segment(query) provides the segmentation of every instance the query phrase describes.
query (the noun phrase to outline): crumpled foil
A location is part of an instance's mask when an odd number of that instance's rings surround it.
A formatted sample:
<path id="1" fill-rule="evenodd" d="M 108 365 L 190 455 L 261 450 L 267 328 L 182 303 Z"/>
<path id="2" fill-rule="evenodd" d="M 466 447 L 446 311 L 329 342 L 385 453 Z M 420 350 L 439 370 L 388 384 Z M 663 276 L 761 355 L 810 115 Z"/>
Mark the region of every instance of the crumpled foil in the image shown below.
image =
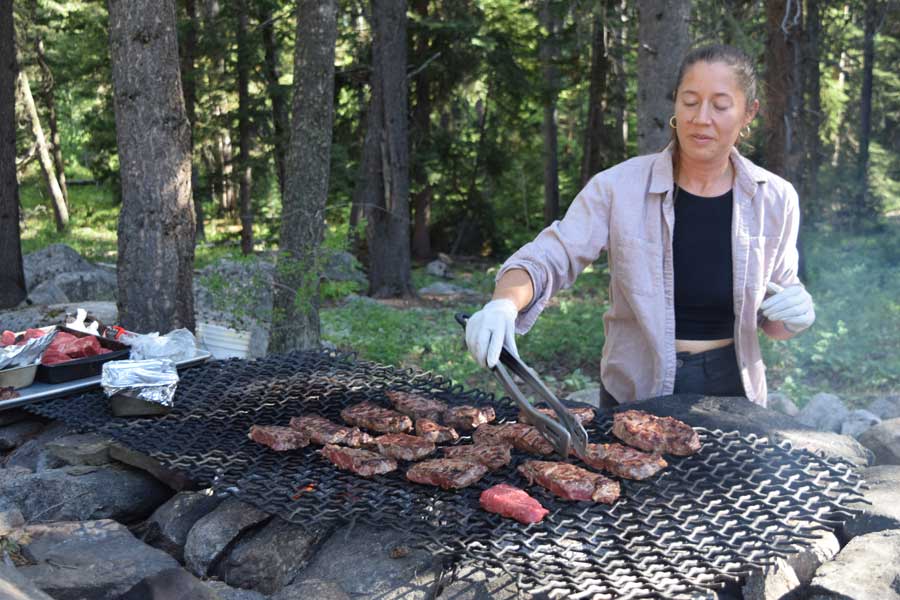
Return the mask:
<path id="1" fill-rule="evenodd" d="M 146 360 L 121 360 L 104 363 L 102 369 L 101 384 L 107 397 L 120 393 L 125 393 L 130 396 L 148 402 L 160 404 L 168 407 L 172 407 L 175 392 L 179 378 L 174 362 L 167 359 L 148 359 Z"/>
<path id="2" fill-rule="evenodd" d="M 23 345 L 13 345 L 0 347 L 0 369 L 5 369 L 20 366 L 30 365 L 36 363 L 40 358 L 44 351 L 50 345 L 57 332 L 55 328 L 41 337 L 29 339 Z"/>

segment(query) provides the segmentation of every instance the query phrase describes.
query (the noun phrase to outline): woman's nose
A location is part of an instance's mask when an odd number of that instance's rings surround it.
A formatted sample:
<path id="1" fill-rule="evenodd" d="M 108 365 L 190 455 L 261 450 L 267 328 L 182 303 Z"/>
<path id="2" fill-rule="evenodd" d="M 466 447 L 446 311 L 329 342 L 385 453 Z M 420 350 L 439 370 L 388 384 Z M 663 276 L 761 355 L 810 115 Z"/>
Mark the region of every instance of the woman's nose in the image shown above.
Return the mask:
<path id="1" fill-rule="evenodd" d="M 711 113 L 711 107 L 709 103 L 705 102 L 700 102 L 699 109 L 695 117 L 694 122 L 704 124 L 709 122 Z"/>

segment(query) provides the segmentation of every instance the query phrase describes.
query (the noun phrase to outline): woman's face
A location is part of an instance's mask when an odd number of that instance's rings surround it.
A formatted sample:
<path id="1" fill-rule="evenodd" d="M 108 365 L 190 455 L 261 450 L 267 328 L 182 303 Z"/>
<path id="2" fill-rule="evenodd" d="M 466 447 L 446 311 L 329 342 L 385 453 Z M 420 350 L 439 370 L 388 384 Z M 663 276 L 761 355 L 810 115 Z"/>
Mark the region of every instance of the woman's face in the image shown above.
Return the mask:
<path id="1" fill-rule="evenodd" d="M 681 152 L 694 161 L 716 161 L 728 156 L 738 137 L 740 131 L 750 123 L 758 110 L 758 100 L 748 107 L 745 95 L 732 68 L 721 62 L 697 62 L 688 68 L 677 91 L 675 104 L 676 132 Z"/>

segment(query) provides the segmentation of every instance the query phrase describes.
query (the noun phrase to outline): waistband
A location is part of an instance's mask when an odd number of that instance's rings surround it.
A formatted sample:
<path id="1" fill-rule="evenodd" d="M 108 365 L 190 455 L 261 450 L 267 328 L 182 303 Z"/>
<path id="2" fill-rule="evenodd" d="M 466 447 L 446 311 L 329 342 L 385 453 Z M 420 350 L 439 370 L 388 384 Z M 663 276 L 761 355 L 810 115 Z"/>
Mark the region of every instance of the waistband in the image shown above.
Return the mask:
<path id="1" fill-rule="evenodd" d="M 677 352 L 676 357 L 679 362 L 679 365 L 703 363 L 711 360 L 735 356 L 736 352 L 735 346 L 733 343 L 726 346 L 698 353 L 682 352 Z"/>

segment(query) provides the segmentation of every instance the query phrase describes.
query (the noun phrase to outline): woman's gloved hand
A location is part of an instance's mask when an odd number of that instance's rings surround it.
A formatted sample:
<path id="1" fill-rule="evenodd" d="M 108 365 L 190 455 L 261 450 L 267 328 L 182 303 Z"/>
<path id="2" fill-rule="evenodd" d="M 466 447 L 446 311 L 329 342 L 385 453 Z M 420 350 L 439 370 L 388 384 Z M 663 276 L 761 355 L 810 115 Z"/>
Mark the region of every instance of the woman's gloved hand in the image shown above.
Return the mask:
<path id="1" fill-rule="evenodd" d="M 510 299 L 495 299 L 486 304 L 483 308 L 470 317 L 467 322 L 465 336 L 468 349 L 478 364 L 483 367 L 492 368 L 497 364 L 504 342 L 507 350 L 518 358 L 518 353 L 515 341 L 515 323 L 518 313 L 516 305 Z"/>
<path id="2" fill-rule="evenodd" d="M 763 315 L 770 321 L 781 321 L 789 332 L 798 333 L 811 326 L 815 319 L 814 305 L 811 296 L 802 285 L 795 285 L 784 288 L 774 283 L 769 283 L 766 290 L 773 295 L 764 300 L 760 306 Z"/>

